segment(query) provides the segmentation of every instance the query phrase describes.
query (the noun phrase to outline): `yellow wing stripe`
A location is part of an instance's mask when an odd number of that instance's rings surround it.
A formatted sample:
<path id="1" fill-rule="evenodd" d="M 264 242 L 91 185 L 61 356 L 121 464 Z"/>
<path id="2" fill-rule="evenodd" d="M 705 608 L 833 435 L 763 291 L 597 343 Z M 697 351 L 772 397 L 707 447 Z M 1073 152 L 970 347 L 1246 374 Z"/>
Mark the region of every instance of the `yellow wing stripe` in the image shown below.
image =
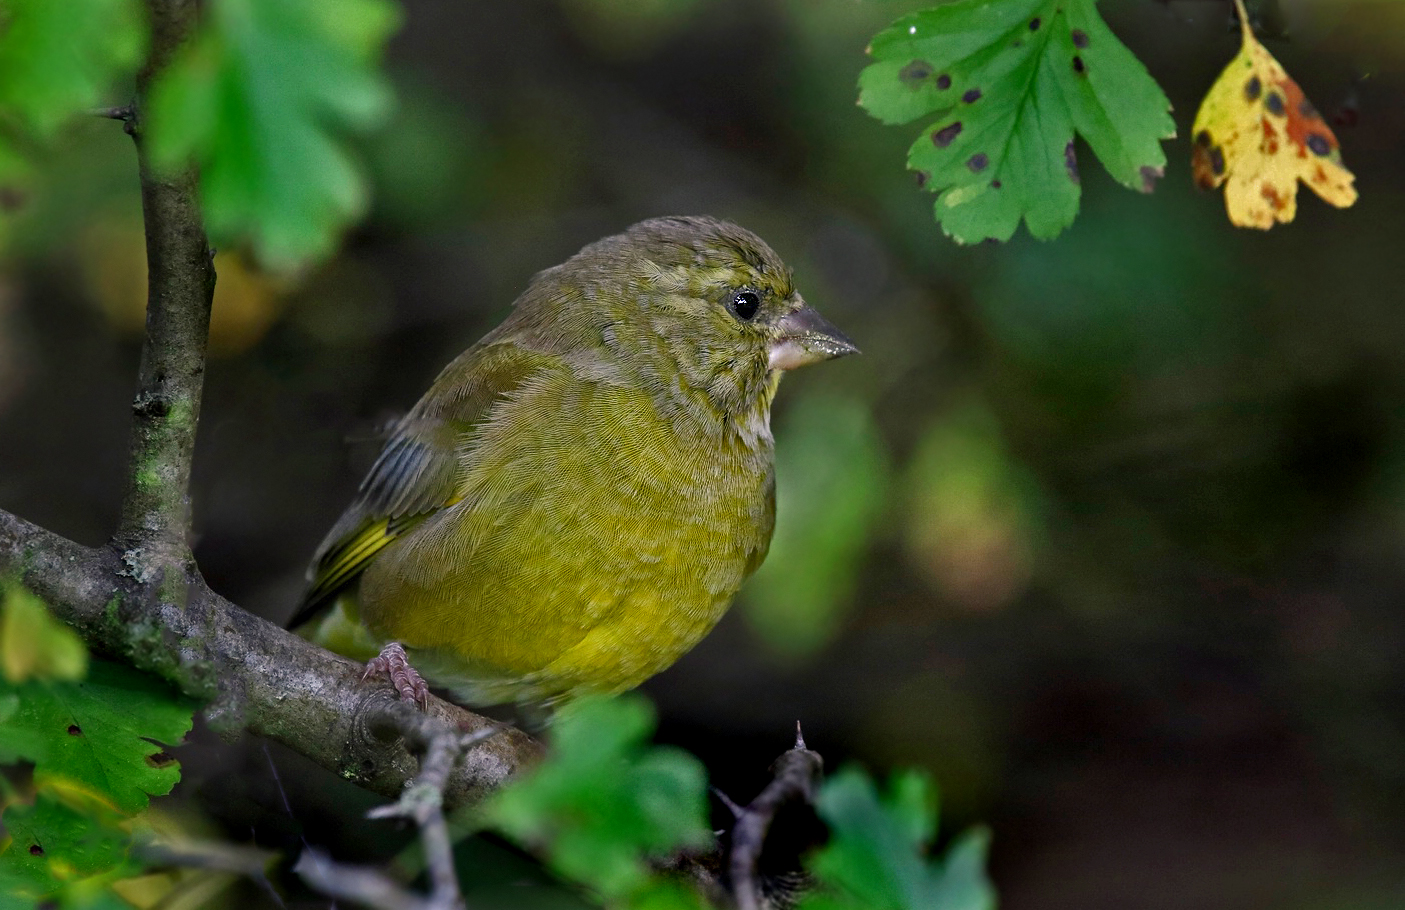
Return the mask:
<path id="1" fill-rule="evenodd" d="M 388 520 L 382 520 L 371 524 L 328 555 L 319 566 L 317 573 L 310 587 L 307 599 L 309 603 L 320 600 L 324 595 L 332 593 L 361 572 L 375 555 L 403 532 L 403 526 L 392 529 Z"/>

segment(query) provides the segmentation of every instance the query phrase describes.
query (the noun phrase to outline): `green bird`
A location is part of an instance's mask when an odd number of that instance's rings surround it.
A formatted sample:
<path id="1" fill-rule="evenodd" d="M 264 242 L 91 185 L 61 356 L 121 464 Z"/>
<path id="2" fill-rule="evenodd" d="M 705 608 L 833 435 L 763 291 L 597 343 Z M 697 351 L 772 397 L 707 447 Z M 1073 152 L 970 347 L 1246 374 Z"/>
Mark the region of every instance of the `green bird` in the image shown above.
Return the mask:
<path id="1" fill-rule="evenodd" d="M 586 693 L 621 693 L 668 667 L 707 634 L 767 553 L 774 524 L 775 492 L 770 407 L 783 371 L 856 352 L 852 342 L 803 302 L 784 263 L 759 237 L 735 225 L 706 216 L 651 219 L 593 244 L 534 278 L 505 321 L 448 365 L 395 429 L 348 508 L 315 555 L 302 608 L 292 624 L 332 650 L 370 661 L 367 673 L 388 672 L 403 697 L 424 703 L 427 679 L 467 704 L 547 704 Z"/>

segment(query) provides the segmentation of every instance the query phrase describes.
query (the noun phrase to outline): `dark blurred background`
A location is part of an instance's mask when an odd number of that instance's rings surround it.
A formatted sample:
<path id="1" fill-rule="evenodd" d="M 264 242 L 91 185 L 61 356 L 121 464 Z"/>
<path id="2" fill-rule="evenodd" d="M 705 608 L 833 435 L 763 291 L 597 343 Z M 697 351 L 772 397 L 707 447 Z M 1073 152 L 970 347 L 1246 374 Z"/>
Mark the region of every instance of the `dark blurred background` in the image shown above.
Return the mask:
<path id="1" fill-rule="evenodd" d="M 1187 134 L 1199 99 L 1238 46 L 1227 4 L 1216 0 L 1107 0 L 1102 12 L 1173 99 L 1178 128 L 1164 182 L 1148 197 L 1114 186 L 1085 149 L 1082 215 L 1059 240 L 959 248 L 944 238 L 902 161 L 919 127 L 882 127 L 853 104 L 871 34 L 920 2 L 837 0 L 541 0 L 474 4 L 411 0 L 390 57 L 402 104 L 395 120 L 363 149 L 377 191 L 372 212 L 334 260 L 301 276 L 264 276 L 235 251 L 223 251 L 193 497 L 199 563 L 215 589 L 277 621 L 292 613 L 309 555 L 352 494 L 388 420 L 410 406 L 443 364 L 499 320 L 531 276 L 593 240 L 654 214 L 711 213 L 755 229 L 792 264 L 804 296 L 857 340 L 865 354 L 788 377 L 776 406 L 781 522 L 769 563 L 709 640 L 646 687 L 662 715 L 660 738 L 696 751 L 723 790 L 750 799 L 799 720 L 830 765 L 925 766 L 938 777 L 947 832 L 981 821 L 995 829 L 992 870 L 1006 908 L 1386 908 L 1405 904 L 1405 450 L 1405 5 L 1389 0 L 1283 0 L 1263 5 L 1265 41 L 1335 126 L 1362 198 L 1339 212 L 1302 190 L 1298 221 L 1263 234 L 1229 227 L 1219 198 L 1192 189 Z M 131 142 L 110 122 L 81 123 L 10 233 L 0 284 L 0 505 L 86 543 L 103 541 L 116 523 L 144 300 L 140 222 Z M 223 837 L 294 849 L 301 834 L 350 858 L 383 858 L 393 845 L 355 815 L 372 800 L 275 749 L 294 815 L 283 809 L 261 745 L 231 747 L 204 733 L 187 751 L 184 793 Z"/>

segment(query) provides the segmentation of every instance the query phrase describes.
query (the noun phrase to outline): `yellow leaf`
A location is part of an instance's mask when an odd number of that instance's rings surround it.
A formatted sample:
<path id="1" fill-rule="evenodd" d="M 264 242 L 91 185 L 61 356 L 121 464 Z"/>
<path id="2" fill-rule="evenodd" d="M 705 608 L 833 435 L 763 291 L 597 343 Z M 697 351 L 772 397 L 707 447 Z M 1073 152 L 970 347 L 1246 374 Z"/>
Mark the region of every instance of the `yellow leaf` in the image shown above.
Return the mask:
<path id="1" fill-rule="evenodd" d="M 1353 175 L 1342 164 L 1336 136 L 1285 70 L 1253 35 L 1242 0 L 1235 0 L 1242 28 L 1242 50 L 1224 70 L 1203 101 L 1195 121 L 1192 167 L 1197 184 L 1208 190 L 1226 183 L 1225 200 L 1230 221 L 1237 226 L 1268 229 L 1276 222 L 1291 222 L 1296 214 L 1297 180 L 1302 180 L 1324 200 L 1340 208 L 1351 206 L 1357 198 Z"/>
<path id="2" fill-rule="evenodd" d="M 77 680 L 86 677 L 88 656 L 86 647 L 72 629 L 51 617 L 42 601 L 20 586 L 12 584 L 0 590 L 4 594 L 0 604 L 0 672 L 9 683 L 18 683 L 32 677 L 57 680 Z"/>

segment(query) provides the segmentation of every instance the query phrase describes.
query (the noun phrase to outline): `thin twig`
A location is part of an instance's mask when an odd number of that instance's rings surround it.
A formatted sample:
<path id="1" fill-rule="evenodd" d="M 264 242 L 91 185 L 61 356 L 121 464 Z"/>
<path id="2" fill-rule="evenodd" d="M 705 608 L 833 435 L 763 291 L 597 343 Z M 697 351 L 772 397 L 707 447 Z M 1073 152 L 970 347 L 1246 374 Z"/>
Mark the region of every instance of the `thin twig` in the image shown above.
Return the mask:
<path id="1" fill-rule="evenodd" d="M 430 903 L 412 891 L 375 869 L 336 862 L 323 852 L 313 849 L 303 851 L 293 869 L 309 887 L 320 893 L 338 900 L 345 899 L 378 910 L 431 910 Z"/>
<path id="2" fill-rule="evenodd" d="M 161 841 L 153 841 L 136 845 L 133 850 L 134 857 L 147 869 L 172 868 L 188 868 L 231 873 L 252 880 L 267 895 L 275 906 L 283 908 L 285 903 L 267 876 L 267 868 L 279 857 L 274 852 L 221 842 L 187 841 L 176 843 Z"/>
<path id="3" fill-rule="evenodd" d="M 323 893 L 376 908 L 385 907 L 410 908 L 414 910 L 462 910 L 464 903 L 453 860 L 451 834 L 443 811 L 444 789 L 459 757 L 506 729 L 502 724 L 464 734 L 441 721 L 413 712 L 387 709 L 382 720 L 397 729 L 410 748 L 423 754 L 420 773 L 397 802 L 368 812 L 370 819 L 408 818 L 420 828 L 431 886 L 430 894 L 425 898 L 413 893 L 379 870 L 339 864 L 314 850 L 306 850 L 294 869 L 310 886 Z"/>
<path id="4" fill-rule="evenodd" d="M 729 861 L 730 878 L 738 910 L 758 910 L 762 907 L 757 872 L 758 863 L 769 827 L 782 805 L 793 800 L 811 803 L 824 764 L 819 754 L 806 748 L 797 722 L 796 746 L 781 755 L 773 766 L 773 779 L 751 803 L 735 812 L 736 821 L 732 831 L 732 843 Z"/>

